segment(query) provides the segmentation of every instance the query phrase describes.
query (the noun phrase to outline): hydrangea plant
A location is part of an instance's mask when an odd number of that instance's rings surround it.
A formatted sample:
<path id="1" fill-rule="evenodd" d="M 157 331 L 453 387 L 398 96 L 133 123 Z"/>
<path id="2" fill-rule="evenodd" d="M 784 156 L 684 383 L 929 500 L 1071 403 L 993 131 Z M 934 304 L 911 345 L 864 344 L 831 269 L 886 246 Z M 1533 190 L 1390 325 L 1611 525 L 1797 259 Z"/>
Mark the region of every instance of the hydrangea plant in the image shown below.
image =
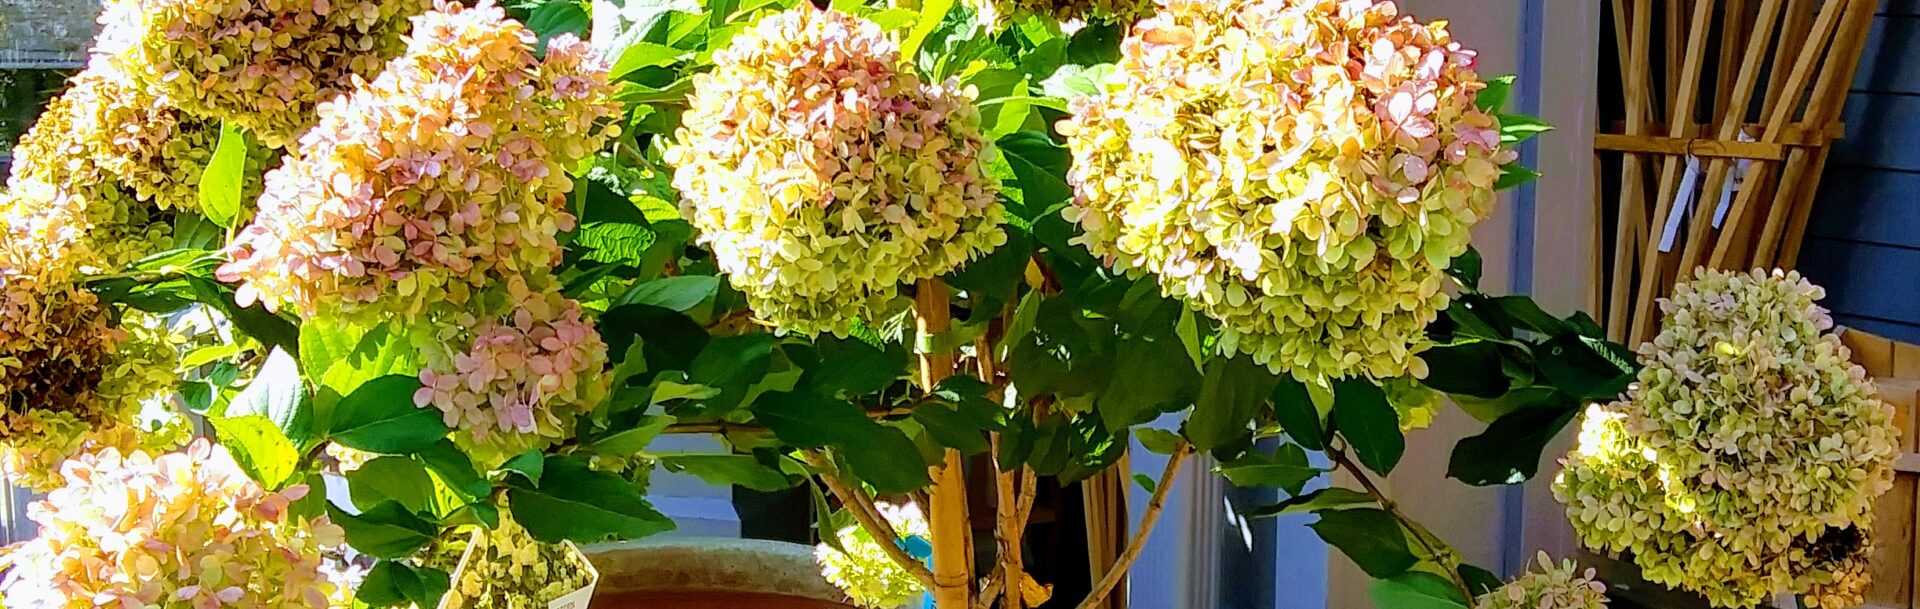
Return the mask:
<path id="1" fill-rule="evenodd" d="M 1281 488 L 1288 498 L 1253 514 L 1314 513 L 1314 530 L 1376 579 L 1375 598 L 1443 606 L 1593 606 L 1597 585 L 1564 564 L 1504 585 L 1406 514 L 1373 480 L 1394 471 L 1412 434 L 1452 401 L 1489 426 L 1454 446 L 1448 474 L 1473 485 L 1517 484 L 1536 473 L 1545 445 L 1587 405 L 1617 399 L 1640 368 L 1585 315 L 1553 316 L 1525 297 L 1482 294 L 1469 231 L 1528 170 L 1509 163 L 1540 122 L 1500 111 L 1511 80 L 1481 77 L 1469 47 L 1379 1 L 927 2 L 910 11 L 873 2 L 681 2 L 664 11 L 606 10 L 575 0 L 437 2 L 114 0 L 93 62 L 28 137 L 0 205 L 1 464 L 58 487 L 42 515 L 62 527 L 98 526 L 102 511 L 61 508 L 127 486 L 276 551 L 210 549 L 238 570 L 265 570 L 290 586 L 256 591 L 199 562 L 158 576 L 125 534 L 61 535 L 14 553 L 8 601 L 88 606 L 102 590 L 66 571 L 55 550 L 126 556 L 91 572 L 130 604 L 435 606 L 450 593 L 488 606 L 534 606 L 579 569 L 457 570 L 458 541 L 484 529 L 515 556 L 550 556 L 562 544 L 645 537 L 674 527 L 644 495 L 654 468 L 765 491 L 805 487 L 814 498 L 825 572 L 866 603 L 885 606 L 924 589 L 941 609 L 1036 606 L 1048 597 L 1019 552 L 1040 477 L 1081 481 L 1138 449 L 1170 456 L 1140 520 L 1150 530 L 1185 459 L 1206 452 L 1234 485 Z M 1832 480 L 1794 468 L 1842 465 L 1880 453 L 1808 441 L 1777 481 Z M 1806 484 L 1844 531 L 1872 488 Z M 991 454 L 993 505 L 968 505 L 962 457 Z M 973 572 L 968 511 L 993 511 L 992 569 Z M 664 433 L 715 434 L 727 448 L 708 454 L 656 453 L 651 442 Z M 219 445 L 176 450 L 183 428 L 146 424 L 154 405 L 191 419 Z M 1675 454 L 1696 436 L 1648 437 L 1621 418 L 1593 417 L 1588 423 Z M 1095 584 L 1086 607 L 1115 593 L 1144 535 Z M 340 476 L 345 498 L 300 492 Z M 1354 484 L 1305 490 L 1335 469 Z M 1176 431 L 1147 425 L 1169 414 L 1182 420 Z"/>

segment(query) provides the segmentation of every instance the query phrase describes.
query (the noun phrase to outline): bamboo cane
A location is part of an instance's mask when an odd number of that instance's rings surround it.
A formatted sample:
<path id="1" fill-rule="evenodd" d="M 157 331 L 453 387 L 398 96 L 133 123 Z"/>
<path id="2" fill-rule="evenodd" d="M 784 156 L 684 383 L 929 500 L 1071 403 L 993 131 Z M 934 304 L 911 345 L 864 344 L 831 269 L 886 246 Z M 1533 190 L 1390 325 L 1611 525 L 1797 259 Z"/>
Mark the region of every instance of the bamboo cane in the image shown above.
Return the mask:
<path id="1" fill-rule="evenodd" d="M 1611 297 L 1607 311 L 1609 337 L 1617 342 L 1626 340 L 1631 287 L 1638 260 L 1632 256 L 1639 246 L 1640 236 L 1646 233 L 1644 176 L 1641 155 L 1626 153 L 1623 157 L 1619 208 L 1617 214 L 1617 231 L 1622 236 L 1615 244 Z M 1629 16 L 1627 0 L 1615 0 L 1614 18 L 1620 52 L 1628 133 L 1643 133 L 1648 119 L 1651 82 L 1648 63 L 1652 0 L 1636 0 L 1631 11 L 1631 36 L 1627 35 Z"/>
<path id="2" fill-rule="evenodd" d="M 938 609 L 971 609 L 972 583 L 972 543 L 962 454 L 958 450 L 947 449 L 943 464 L 933 469 L 933 484 L 929 492 L 928 518 L 933 549 L 934 599 Z M 935 278 L 919 282 L 915 300 L 916 323 L 921 337 L 933 337 L 946 333 L 950 327 L 949 288 Z M 931 351 L 923 346 L 920 355 L 920 383 L 925 391 L 931 391 L 953 374 L 955 361 L 952 350 Z"/>
<path id="3" fill-rule="evenodd" d="M 1796 148 L 1787 161 L 1788 175 L 1782 179 L 1781 195 L 1785 203 L 1785 213 L 1770 214 L 1756 244 L 1758 262 L 1791 266 L 1798 253 L 1799 243 L 1830 148 L 1823 145 L 1817 152 Z M 1815 86 L 1802 124 L 1818 130 L 1837 120 L 1847 88 L 1851 85 L 1872 21 L 1876 3 L 1869 0 L 1848 0 L 1845 22 L 1836 33 L 1830 56 L 1824 62 L 1819 82 Z"/>
<path id="4" fill-rule="evenodd" d="M 1754 33 L 1740 56 L 1745 58 L 1730 92 L 1731 106 L 1721 116 L 1716 139 L 1728 141 L 1737 139 L 1755 92 L 1761 66 L 1766 58 L 1768 45 L 1772 42 L 1775 21 L 1781 10 L 1780 0 L 1765 0 L 1754 28 Z M 1707 253 L 1708 236 L 1712 229 L 1712 218 L 1719 196 L 1735 165 L 1727 158 L 1710 158 L 1708 162 L 1705 181 L 1696 205 L 1687 240 L 1680 257 L 1679 271 L 1684 274 L 1700 263 Z M 1733 31 L 1741 29 L 1737 18 L 1728 20 L 1726 30 Z M 1770 132 L 1764 141 L 1772 141 Z"/>
<path id="5" fill-rule="evenodd" d="M 1645 265 L 1640 273 L 1632 317 L 1635 321 L 1630 336 L 1633 344 L 1643 342 L 1652 329 L 1651 314 L 1654 296 L 1662 279 L 1658 237 L 1646 242 L 1643 258 Z M 1706 41 L 1714 2 L 1702 1 L 1695 4 L 1679 81 L 1689 83 L 1698 82 L 1704 61 Z M 1654 213 L 1649 218 L 1649 227 L 1654 226 L 1668 214 L 1675 200 L 1681 175 L 1681 158 L 1671 155 L 1663 163 Z M 1691 136 L 1695 130 L 1691 112 L 1696 102 L 1697 87 L 1680 87 L 1669 113 L 1669 137 L 1684 138 Z"/>

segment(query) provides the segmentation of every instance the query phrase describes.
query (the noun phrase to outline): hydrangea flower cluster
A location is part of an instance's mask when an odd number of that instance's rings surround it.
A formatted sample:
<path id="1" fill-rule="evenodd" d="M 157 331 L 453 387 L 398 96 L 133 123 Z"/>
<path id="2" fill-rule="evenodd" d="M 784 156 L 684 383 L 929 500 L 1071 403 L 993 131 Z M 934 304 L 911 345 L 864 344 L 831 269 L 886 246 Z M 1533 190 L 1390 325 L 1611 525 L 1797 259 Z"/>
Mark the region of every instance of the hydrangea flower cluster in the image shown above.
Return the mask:
<path id="1" fill-rule="evenodd" d="M 8 224 L 8 237 L 23 256 L 9 263 L 53 278 L 48 284 L 65 282 L 72 272 L 116 269 L 145 255 L 171 247 L 171 231 L 165 223 L 155 222 L 154 206 L 138 205 L 138 197 L 107 166 L 128 167 L 136 158 L 153 159 L 160 155 L 122 147 L 111 132 L 116 126 L 100 121 L 106 117 L 128 118 L 124 113 L 102 107 L 108 100 L 98 95 L 101 81 L 85 74 L 100 74 L 92 68 L 77 79 L 76 86 L 52 101 L 14 148 L 16 159 L 8 179 L 8 195 L 0 198 L 0 214 Z"/>
<path id="2" fill-rule="evenodd" d="M 500 525 L 480 536 L 480 545 L 466 549 L 451 589 L 444 601 L 445 609 L 546 609 L 552 601 L 592 583 L 592 572 L 582 553 L 571 545 L 540 543 L 503 511 Z"/>
<path id="3" fill-rule="evenodd" d="M 482 464 L 496 464 L 532 448 L 541 448 L 567 438 L 577 417 L 599 405 L 609 389 L 602 371 L 608 360 L 607 347 L 578 304 L 551 287 L 539 291 L 517 276 L 507 283 L 503 316 L 485 317 L 461 312 L 441 327 L 435 342 L 422 348 L 427 363 L 420 375 L 422 386 L 413 396 L 416 406 L 440 408 L 446 425 L 458 430 L 453 439 Z M 450 352 L 450 345 L 465 345 L 465 351 Z"/>
<path id="4" fill-rule="evenodd" d="M 102 13 L 103 39 L 132 74 L 171 104 L 197 116 L 239 124 L 269 147 L 285 147 L 313 122 L 316 106 L 353 86 L 355 79 L 378 73 L 386 60 L 400 51 L 408 17 L 424 11 L 427 0 L 112 0 Z"/>
<path id="5" fill-rule="evenodd" d="M 62 472 L 69 483 L 29 507 L 29 517 L 40 526 L 39 537 L 10 549 L 3 560 L 11 565 L 0 587 L 10 606 L 52 608 L 183 606 L 257 609 L 325 607 L 335 587 L 321 573 L 321 548 L 340 543 L 341 531 L 323 519 L 309 523 L 290 516 L 290 504 L 306 494 L 306 486 L 270 493 L 248 478 L 224 449 L 199 440 L 184 451 L 154 457 L 138 452 L 125 455 L 113 450 L 71 461 Z"/>
<path id="6" fill-rule="evenodd" d="M 1638 352 L 1645 366 L 1624 401 L 1589 408 L 1576 448 L 1553 486 L 1584 544 L 1598 550 L 1630 554 L 1649 580 L 1700 592 L 1717 606 L 1753 606 L 1778 591 L 1805 594 L 1809 603 L 1826 608 L 1857 605 L 1868 582 L 1872 501 L 1891 488 L 1898 435 L 1891 408 L 1876 398 L 1872 385 L 1833 332 L 1828 312 L 1814 303 L 1825 292 L 1795 273 L 1701 271 L 1663 303 L 1663 329 Z"/>
<path id="7" fill-rule="evenodd" d="M 243 304 L 257 298 L 271 308 L 289 307 L 304 317 L 330 307 L 356 307 L 382 313 L 419 315 L 436 302 L 458 307 L 496 277 L 545 272 L 560 260 L 555 233 L 572 228 L 576 220 L 563 207 L 572 182 L 565 171 L 617 133 L 618 126 L 596 126 L 596 120 L 612 111 L 604 62 L 589 57 L 590 48 L 569 35 L 550 42 L 545 60 L 533 56 L 534 35 L 490 2 L 471 9 L 444 1 L 439 9 L 416 18 L 406 51 L 374 80 L 319 108 L 319 124 L 304 135 L 281 167 L 269 173 L 257 217 L 232 244 L 231 261 L 218 270 L 222 281 L 244 281 L 238 292 Z"/>
<path id="8" fill-rule="evenodd" d="M 699 242 L 712 250 L 719 265 L 761 320 L 793 332 L 845 334 L 856 319 L 879 319 L 895 305 L 899 284 L 942 275 L 1004 243 L 1004 209 L 998 200 L 998 182 L 986 171 L 991 149 L 981 133 L 978 110 L 955 82 L 934 86 L 899 68 L 899 49 L 873 22 L 805 4 L 761 21 L 714 54 L 714 70 L 697 76 L 676 142 L 666 152 L 666 160 L 677 168 L 672 181 L 682 194 L 682 215 L 701 231 Z"/>
<path id="9" fill-rule="evenodd" d="M 1536 556 L 1538 571 L 1526 573 L 1500 587 L 1478 597 L 1473 609 L 1602 609 L 1607 605 L 1606 586 L 1595 578 L 1595 570 L 1590 568 L 1582 572 L 1572 560 L 1563 561 L 1557 566 L 1544 551 Z"/>
<path id="10" fill-rule="evenodd" d="M 72 411 L 37 409 L 13 415 L 13 437 L 0 448 L 0 471 L 14 484 L 38 492 L 46 492 L 59 488 L 68 481 L 60 472 L 69 460 L 110 450 L 125 454 L 136 452 L 162 453 L 178 449 L 191 439 L 191 430 L 184 419 L 175 417 L 148 425 L 135 421 L 111 420 L 97 424 L 85 422 Z"/>
<path id="11" fill-rule="evenodd" d="M 894 561 L 864 527 L 853 525 L 841 529 L 838 534 L 844 553 L 824 543 L 815 546 L 815 557 L 826 580 L 847 594 L 856 605 L 872 609 L 891 609 L 904 607 L 915 598 L 926 591 L 920 582 Z M 895 505 L 883 503 L 877 505 L 882 515 L 903 539 L 887 543 L 902 543 L 916 539 L 922 542 L 929 539 L 930 529 L 920 509 L 914 504 Z"/>
<path id="12" fill-rule="evenodd" d="M 1158 15 L 1137 24 L 1122 44 L 1122 57 L 1103 94 L 1075 100 L 1074 116 L 1058 126 L 1072 148 L 1075 203 L 1063 212 L 1086 231 L 1076 240 L 1117 269 L 1154 276 L 1163 290 L 1222 322 L 1221 345 L 1306 381 L 1326 378 L 1423 376 L 1424 328 L 1449 301 L 1442 291 L 1447 264 L 1468 248 L 1469 229 L 1489 213 L 1501 165 L 1514 156 L 1501 148 L 1497 119 L 1473 105 L 1484 84 L 1474 72 L 1475 53 L 1452 40 L 1443 23 L 1422 24 L 1398 13 L 1394 3 L 1365 0 L 1167 0 Z"/>

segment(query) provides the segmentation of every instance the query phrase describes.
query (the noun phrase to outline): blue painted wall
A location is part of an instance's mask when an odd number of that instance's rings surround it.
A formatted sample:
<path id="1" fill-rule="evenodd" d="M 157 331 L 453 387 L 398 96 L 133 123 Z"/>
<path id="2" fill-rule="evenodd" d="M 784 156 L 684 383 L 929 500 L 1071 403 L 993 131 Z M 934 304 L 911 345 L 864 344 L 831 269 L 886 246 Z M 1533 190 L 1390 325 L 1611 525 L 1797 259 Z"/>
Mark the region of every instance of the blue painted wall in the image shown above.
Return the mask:
<path id="1" fill-rule="evenodd" d="M 1827 305 L 1841 324 L 1906 341 L 1920 341 L 1920 0 L 1884 0 L 1875 21 L 1843 114 L 1847 137 L 1836 143 L 1821 185 L 1800 257 L 1800 270 L 1828 290 Z"/>

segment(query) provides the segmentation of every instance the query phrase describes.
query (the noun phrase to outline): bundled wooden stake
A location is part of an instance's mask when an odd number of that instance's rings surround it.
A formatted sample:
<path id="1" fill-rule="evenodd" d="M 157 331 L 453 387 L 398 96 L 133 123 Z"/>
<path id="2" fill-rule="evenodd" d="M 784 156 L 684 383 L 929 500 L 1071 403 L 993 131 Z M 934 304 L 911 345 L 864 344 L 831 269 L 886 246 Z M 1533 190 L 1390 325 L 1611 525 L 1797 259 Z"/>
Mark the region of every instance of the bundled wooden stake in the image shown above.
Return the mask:
<path id="1" fill-rule="evenodd" d="M 934 469 L 928 518 L 933 547 L 934 599 L 938 609 L 970 609 L 973 590 L 971 528 L 968 513 L 966 480 L 963 467 L 964 457 L 959 451 L 948 448 L 942 465 Z M 915 302 L 916 320 L 920 337 L 940 336 L 950 327 L 949 288 L 938 280 L 919 281 Z M 920 383 L 925 391 L 931 392 L 954 372 L 955 359 L 951 349 L 920 353 Z"/>
<path id="2" fill-rule="evenodd" d="M 1842 132 L 1837 121 L 1877 3 L 1873 0 L 1612 0 L 1624 118 L 1610 133 L 1597 134 L 1594 145 L 1604 166 L 1618 168 L 1617 198 L 1599 201 L 1598 215 L 1614 218 L 1607 298 L 1600 300 L 1610 337 L 1634 344 L 1651 338 L 1659 316 L 1655 302 L 1700 266 L 1728 269 L 1792 266 L 1830 144 Z"/>

